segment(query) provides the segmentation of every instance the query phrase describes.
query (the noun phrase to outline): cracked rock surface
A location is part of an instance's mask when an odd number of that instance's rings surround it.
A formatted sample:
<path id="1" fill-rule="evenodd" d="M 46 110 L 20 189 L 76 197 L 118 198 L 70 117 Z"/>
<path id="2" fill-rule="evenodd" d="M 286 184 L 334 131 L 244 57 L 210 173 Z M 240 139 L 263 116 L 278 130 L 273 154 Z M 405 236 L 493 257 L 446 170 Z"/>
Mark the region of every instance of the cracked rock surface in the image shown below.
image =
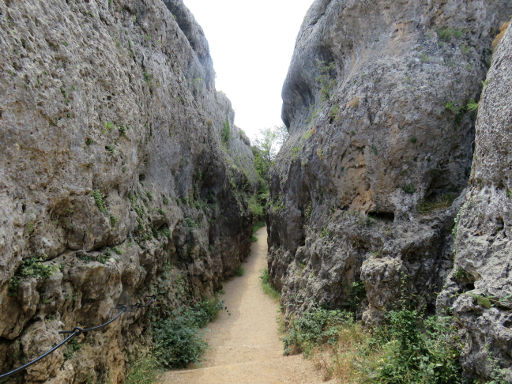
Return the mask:
<path id="1" fill-rule="evenodd" d="M 452 229 L 457 211 L 462 203 L 472 161 L 476 107 L 492 54 L 491 44 L 500 26 L 512 13 L 510 1 L 404 1 L 316 0 L 310 9 L 299 32 L 293 57 L 283 91 L 283 117 L 290 135 L 283 147 L 271 172 L 271 200 L 268 215 L 269 247 L 269 268 L 273 283 L 282 290 L 282 302 L 287 313 L 300 312 L 313 305 L 356 310 L 367 325 L 379 323 L 387 311 L 400 305 L 400 298 L 404 292 L 410 301 L 432 313 L 435 309 L 436 297 L 453 265 Z"/>
<path id="2" fill-rule="evenodd" d="M 159 308 L 173 308 L 219 290 L 223 278 L 232 275 L 249 250 L 252 218 L 248 211 L 245 196 L 255 188 L 256 179 L 249 141 L 243 132 L 233 125 L 234 113 L 227 98 L 215 90 L 213 67 L 204 33 L 181 0 L 123 0 L 75 2 L 60 1 L 0 1 L 0 271 L 0 372 L 22 364 L 61 339 L 58 330 L 99 324 L 114 316 L 116 305 L 134 303 L 155 292 Z M 41 365 L 34 366 L 12 382 L 35 383 L 120 383 L 124 380 L 125 361 L 142 341 L 148 320 L 144 309 L 125 315 L 106 330 L 79 340 L 80 348 L 55 352 Z"/>

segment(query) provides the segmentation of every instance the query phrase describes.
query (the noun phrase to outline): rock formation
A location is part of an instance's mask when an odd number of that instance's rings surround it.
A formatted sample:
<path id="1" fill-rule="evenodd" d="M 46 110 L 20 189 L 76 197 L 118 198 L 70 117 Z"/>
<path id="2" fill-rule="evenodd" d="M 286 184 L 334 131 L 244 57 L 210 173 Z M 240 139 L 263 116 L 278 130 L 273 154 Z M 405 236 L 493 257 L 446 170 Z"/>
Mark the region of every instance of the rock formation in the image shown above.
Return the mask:
<path id="1" fill-rule="evenodd" d="M 404 299 L 433 312 L 437 295 L 453 265 L 452 229 L 455 215 L 463 200 L 461 196 L 470 173 L 473 150 L 475 111 L 492 53 L 491 43 L 500 26 L 512 13 L 512 3 L 503 0 L 491 2 L 474 1 L 316 0 L 308 13 L 300 31 L 290 69 L 283 90 L 283 118 L 291 135 L 279 154 L 271 178 L 271 200 L 268 215 L 270 256 L 269 267 L 273 282 L 282 290 L 282 300 L 287 312 L 301 311 L 313 305 L 358 309 L 367 325 L 381 321 L 387 309 L 400 306 Z"/>
<path id="2" fill-rule="evenodd" d="M 252 165 L 252 154 L 247 137 L 233 123 L 234 114 L 226 97 L 215 90 L 212 62 L 204 34 L 181 0 L 120 0 L 80 2 L 59 0 L 51 1 L 0 1 L 0 140 L 2 148 L 0 156 L 0 371 L 6 371 L 31 359 L 62 339 L 59 330 L 98 324 L 114 316 L 117 304 L 132 304 L 155 292 L 159 308 L 169 308 L 201 298 L 219 288 L 223 278 L 234 273 L 248 250 L 251 236 L 251 217 L 244 197 L 254 189 L 257 177 Z M 122 383 L 127 357 L 143 339 L 147 318 L 143 310 L 127 314 L 104 331 L 82 337 L 79 344 L 59 350 L 12 382 L 87 383 Z"/>
<path id="3" fill-rule="evenodd" d="M 455 265 L 437 302 L 439 311 L 450 310 L 457 320 L 465 345 L 462 358 L 463 367 L 475 376 L 486 377 L 501 375 L 505 382 L 512 382 L 512 245 L 511 241 L 512 215 L 512 182 L 511 178 L 512 160 L 511 154 L 512 142 L 512 96 L 510 92 L 512 88 L 512 28 L 508 29 L 494 56 L 492 65 L 485 81 L 486 85 L 481 97 L 476 126 L 475 151 L 468 190 L 456 220 Z"/>

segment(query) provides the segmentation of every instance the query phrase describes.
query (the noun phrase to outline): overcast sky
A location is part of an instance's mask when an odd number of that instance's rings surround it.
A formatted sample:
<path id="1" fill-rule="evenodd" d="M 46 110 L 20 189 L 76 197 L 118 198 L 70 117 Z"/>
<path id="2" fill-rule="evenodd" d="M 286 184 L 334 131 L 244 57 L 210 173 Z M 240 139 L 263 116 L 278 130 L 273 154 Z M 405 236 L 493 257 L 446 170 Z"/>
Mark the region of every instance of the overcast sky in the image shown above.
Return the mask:
<path id="1" fill-rule="evenodd" d="M 231 100 L 235 113 L 235 124 L 244 130 L 253 142 L 262 128 L 281 125 L 281 90 L 289 65 L 300 26 L 309 7 L 314 0 L 264 0 L 252 1 L 230 0 L 183 0 L 202 27 L 208 40 L 216 74 L 216 89 L 224 92 Z"/>

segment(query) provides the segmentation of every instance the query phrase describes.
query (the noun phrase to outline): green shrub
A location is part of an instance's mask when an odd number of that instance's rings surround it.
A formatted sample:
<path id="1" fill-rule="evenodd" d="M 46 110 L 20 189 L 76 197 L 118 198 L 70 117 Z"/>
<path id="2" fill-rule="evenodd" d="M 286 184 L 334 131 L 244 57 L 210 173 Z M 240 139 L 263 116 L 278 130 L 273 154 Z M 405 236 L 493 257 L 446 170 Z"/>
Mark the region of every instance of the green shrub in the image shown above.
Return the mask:
<path id="1" fill-rule="evenodd" d="M 9 280 L 8 287 L 8 296 L 16 296 L 17 294 L 18 288 L 23 279 L 33 277 L 43 280 L 48 279 L 54 272 L 58 270 L 58 265 L 55 264 L 51 265 L 44 264 L 45 258 L 44 256 L 42 257 L 31 257 L 23 260 L 20 266 L 13 277 Z"/>
<path id="2" fill-rule="evenodd" d="M 103 196 L 99 190 L 93 190 L 92 195 L 96 205 L 100 211 L 101 212 L 105 214 L 108 214 L 108 211 L 106 206 L 104 200 Z"/>
<path id="3" fill-rule="evenodd" d="M 438 384 L 454 384 L 461 383 L 461 368 L 458 361 L 459 355 L 460 342 L 457 337 L 450 318 L 433 316 L 423 320 L 416 311 L 404 309 L 398 311 L 390 311 L 388 317 L 389 325 L 385 332 L 389 342 L 392 346 L 391 353 L 387 355 L 380 370 L 377 372 L 376 383 L 391 384 L 399 383 Z"/>
<path id="4" fill-rule="evenodd" d="M 264 293 L 271 297 L 272 299 L 279 300 L 280 298 L 280 294 L 272 285 L 270 279 L 270 275 L 268 269 L 264 269 L 261 273 L 260 277 Z"/>
<path id="5" fill-rule="evenodd" d="M 183 221 L 184 226 L 186 227 L 193 228 L 197 228 L 198 226 L 196 222 L 191 218 L 186 217 Z"/>
<path id="6" fill-rule="evenodd" d="M 259 219 L 263 217 L 264 213 L 264 208 L 262 204 L 260 204 L 256 196 L 254 195 L 248 199 L 248 208 L 251 213 L 257 218 Z"/>
<path id="7" fill-rule="evenodd" d="M 223 126 L 222 133 L 222 139 L 223 143 L 227 144 L 229 142 L 230 138 L 230 127 L 229 116 L 227 115 Z"/>
<path id="8" fill-rule="evenodd" d="M 310 355 L 313 348 L 326 343 L 332 345 L 336 345 L 338 338 L 338 334 L 342 325 L 348 322 L 352 322 L 353 315 L 348 313 L 337 310 L 330 310 L 319 308 L 314 308 L 306 311 L 299 318 L 292 318 L 287 329 L 287 333 L 283 338 L 285 354 L 297 352 L 304 352 L 306 356 Z"/>
<path id="9" fill-rule="evenodd" d="M 240 265 L 237 269 L 235 274 L 240 277 L 244 275 L 245 271 L 243 267 L 243 266 Z"/>
<path id="10" fill-rule="evenodd" d="M 171 318 L 161 319 L 153 322 L 152 326 L 153 330 L 154 354 L 157 361 L 160 365 L 166 368 L 185 368 L 188 364 L 199 362 L 207 347 L 206 343 L 201 337 L 199 328 L 204 327 L 208 322 L 212 321 L 223 307 L 223 302 L 216 298 L 204 300 L 193 307 L 180 311 L 173 311 Z"/>
<path id="11" fill-rule="evenodd" d="M 410 194 L 414 194 L 416 191 L 416 189 L 414 185 L 412 184 L 406 184 L 402 186 L 402 189 L 405 193 Z"/>
<path id="12" fill-rule="evenodd" d="M 154 355 L 150 353 L 146 353 L 148 354 L 143 355 L 130 365 L 126 377 L 125 384 L 151 384 L 155 383 L 158 375 L 158 362 Z"/>
<path id="13" fill-rule="evenodd" d="M 190 315 L 185 314 L 181 314 L 172 319 L 161 320 L 153 324 L 153 336 L 155 352 L 155 356 L 160 365 L 167 368 L 185 368 L 188 364 L 199 362 L 208 345 L 203 341 L 199 335 L 198 329 L 192 322 Z"/>
<path id="14" fill-rule="evenodd" d="M 205 327 L 207 324 L 215 319 L 220 311 L 224 308 L 224 302 L 217 297 L 212 298 L 204 299 L 190 309 L 194 316 L 196 326 L 200 328 Z"/>
<path id="15" fill-rule="evenodd" d="M 459 364 L 459 350 L 461 346 L 450 317 L 440 317 L 434 316 L 424 319 L 417 311 L 404 309 L 389 312 L 386 325 L 370 330 L 363 330 L 360 323 L 354 321 L 351 313 L 322 309 L 313 309 L 305 312 L 302 316 L 291 320 L 284 342 L 289 351 L 305 351 L 307 356 L 319 351 L 319 357 L 315 356 L 316 361 L 320 361 L 327 378 L 336 377 L 340 382 L 356 384 L 462 384 L 461 368 Z M 325 358 L 325 353 L 331 354 L 332 358 Z"/>

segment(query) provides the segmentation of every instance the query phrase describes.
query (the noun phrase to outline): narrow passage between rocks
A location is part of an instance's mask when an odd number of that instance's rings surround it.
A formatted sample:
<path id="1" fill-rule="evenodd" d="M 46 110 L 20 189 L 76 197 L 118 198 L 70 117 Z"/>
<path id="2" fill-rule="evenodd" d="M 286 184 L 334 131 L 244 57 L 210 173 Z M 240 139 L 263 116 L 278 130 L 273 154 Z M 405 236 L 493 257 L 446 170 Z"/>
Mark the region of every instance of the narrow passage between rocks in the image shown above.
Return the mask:
<path id="1" fill-rule="evenodd" d="M 261 271 L 267 267 L 267 235 L 266 228 L 262 228 L 256 234 L 258 241 L 252 245 L 250 256 L 244 266 L 245 272 L 243 276 L 234 278 L 224 284 L 225 292 L 223 299 L 229 311 L 222 311 L 216 320 L 210 324 L 206 338 L 210 347 L 202 364 L 192 369 L 166 372 L 162 378 L 162 384 L 280 384 L 284 383 L 297 384 L 314 384 L 323 382 L 310 361 L 304 360 L 301 355 L 291 356 L 283 356 L 283 347 L 280 338 L 276 318 L 278 314 L 278 304 L 263 292 L 259 278 Z"/>

